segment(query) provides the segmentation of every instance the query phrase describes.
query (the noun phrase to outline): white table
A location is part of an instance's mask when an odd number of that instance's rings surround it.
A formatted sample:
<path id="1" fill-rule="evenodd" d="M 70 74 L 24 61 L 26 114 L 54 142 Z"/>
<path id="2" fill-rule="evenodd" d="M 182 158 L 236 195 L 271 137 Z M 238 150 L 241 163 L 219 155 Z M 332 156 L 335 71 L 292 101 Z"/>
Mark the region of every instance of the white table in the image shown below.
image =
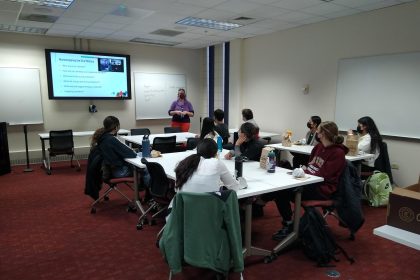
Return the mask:
<path id="1" fill-rule="evenodd" d="M 420 235 L 412 232 L 407 231 L 402 229 L 387 225 L 385 225 L 374 229 L 373 234 L 377 235 L 382 237 L 418 250 L 420 250 Z"/>
<path id="2" fill-rule="evenodd" d="M 276 144 L 269 144 L 265 146 L 270 147 L 280 150 L 282 150 L 308 155 L 310 155 L 312 150 L 315 146 L 307 145 L 294 145 L 294 144 L 289 147 L 284 146 L 280 143 Z M 346 155 L 346 159 L 350 161 L 358 161 L 368 159 L 374 157 L 374 154 L 370 154 L 364 153 L 365 154 L 361 154 L 354 156 L 352 156 Z"/>
<path id="3" fill-rule="evenodd" d="M 268 173 L 266 170 L 259 167 L 259 162 L 251 161 L 243 163 L 243 173 L 248 185 L 247 189 L 238 190 L 237 195 L 239 199 L 287 189 L 315 183 L 322 182 L 323 178 L 308 175 L 308 179 L 304 180 L 295 179 L 292 175 L 288 174 L 289 170 L 277 167 L 275 173 Z M 275 247 L 271 250 L 267 250 L 251 246 L 252 207 L 251 201 L 246 204 L 245 223 L 245 241 L 244 256 L 258 255 L 265 256 L 269 256 L 275 254 L 295 241 L 298 237 L 299 225 L 301 206 L 301 191 L 296 191 L 295 202 L 294 229 L 292 233 L 284 239 Z M 179 161 L 196 152 L 194 151 L 164 154 L 158 158 L 148 158 L 149 161 L 160 163 L 169 177 L 175 180 L 175 168 Z M 234 160 L 227 160 L 222 156 L 229 151 L 224 150 L 221 156 L 221 160 L 225 163 L 228 169 L 234 174 Z M 124 159 L 128 162 L 138 168 L 142 168 L 146 167 L 141 163 L 141 157 L 131 159 Z M 136 204 L 140 211 L 144 212 L 139 199 L 137 189 L 135 195 Z M 137 172 L 134 172 L 135 176 L 135 182 L 137 182 Z"/>
<path id="4" fill-rule="evenodd" d="M 191 138 L 196 136 L 196 134 L 188 132 L 182 132 L 178 133 L 172 133 L 154 134 L 150 134 L 149 136 L 149 140 L 152 145 L 154 138 L 159 137 L 167 137 L 176 136 L 176 142 L 179 143 L 186 143 L 188 138 Z M 145 135 L 131 135 L 129 136 L 121 136 L 122 139 L 130 143 L 132 143 L 140 145 L 142 144 L 143 136 Z"/>
<path id="5" fill-rule="evenodd" d="M 48 168 L 46 160 L 46 156 L 45 141 L 48 140 L 49 140 L 49 132 L 47 133 L 40 133 L 38 134 L 40 138 L 42 147 L 42 152 L 43 166 L 47 174 L 50 174 L 51 172 Z M 76 137 L 91 136 L 93 135 L 95 131 L 73 131 L 73 136 Z M 127 135 L 131 132 L 128 130 L 124 129 L 120 129 L 118 132 L 119 135 Z"/>
<path id="6" fill-rule="evenodd" d="M 269 132 L 259 131 L 259 134 L 258 134 L 260 138 L 269 138 L 274 137 L 282 135 L 281 134 L 273 132 Z M 230 128 L 229 131 L 230 134 L 232 134 L 236 132 L 238 132 L 239 129 L 237 128 Z"/>

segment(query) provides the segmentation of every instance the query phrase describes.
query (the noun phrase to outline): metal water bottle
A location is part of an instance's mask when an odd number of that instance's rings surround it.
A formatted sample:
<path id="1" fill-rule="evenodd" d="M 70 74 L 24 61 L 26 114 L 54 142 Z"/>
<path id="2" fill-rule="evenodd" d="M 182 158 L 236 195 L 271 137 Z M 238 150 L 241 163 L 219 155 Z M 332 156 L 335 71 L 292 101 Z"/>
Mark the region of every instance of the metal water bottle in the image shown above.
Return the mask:
<path id="1" fill-rule="evenodd" d="M 142 141 L 142 156 L 148 158 L 146 157 L 150 157 L 150 144 L 149 135 L 144 135 Z"/>
<path id="2" fill-rule="evenodd" d="M 268 158 L 268 167 L 267 172 L 272 173 L 276 172 L 275 171 L 276 165 L 276 159 L 275 154 L 273 150 L 269 151 L 269 152 L 267 156 Z"/>
<path id="3" fill-rule="evenodd" d="M 221 136 L 219 135 L 218 134 L 217 139 L 218 152 L 221 153 L 223 149 L 223 140 Z"/>
<path id="4" fill-rule="evenodd" d="M 235 157 L 235 175 L 236 179 L 237 179 L 243 175 L 242 173 L 243 169 L 243 157 L 239 156 Z"/>

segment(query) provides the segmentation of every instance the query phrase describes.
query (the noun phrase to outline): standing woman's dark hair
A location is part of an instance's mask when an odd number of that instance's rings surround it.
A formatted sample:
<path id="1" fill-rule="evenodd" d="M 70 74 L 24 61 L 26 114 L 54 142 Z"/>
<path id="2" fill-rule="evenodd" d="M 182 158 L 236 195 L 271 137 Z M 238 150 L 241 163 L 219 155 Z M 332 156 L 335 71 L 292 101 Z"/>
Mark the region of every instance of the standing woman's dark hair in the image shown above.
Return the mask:
<path id="1" fill-rule="evenodd" d="M 197 148 L 197 153 L 189 156 L 180 162 L 175 169 L 176 177 L 176 188 L 181 189 L 184 184 L 190 179 L 193 174 L 197 169 L 199 165 L 201 157 L 208 159 L 216 156 L 217 152 L 217 146 L 216 142 L 209 138 L 207 139 L 203 139 L 198 143 Z"/>
<path id="2" fill-rule="evenodd" d="M 364 126 L 366 131 L 366 132 L 370 134 L 371 140 L 370 148 L 371 153 L 375 153 L 376 149 L 379 148 L 383 140 L 381 135 L 375 123 L 371 117 L 367 116 L 358 119 L 358 123 Z"/>
<path id="3" fill-rule="evenodd" d="M 102 128 L 97 129 L 92 137 L 91 144 L 91 148 L 95 147 L 98 143 L 98 141 L 101 137 L 103 134 L 108 133 L 114 130 L 115 129 L 119 130 L 120 124 L 119 119 L 113 116 L 109 116 L 104 119 Z"/>
<path id="4" fill-rule="evenodd" d="M 213 135 L 215 135 L 214 126 L 215 128 L 214 120 L 211 118 L 207 117 L 203 119 L 202 127 L 200 137 L 201 141 L 208 133 L 213 133 Z"/>

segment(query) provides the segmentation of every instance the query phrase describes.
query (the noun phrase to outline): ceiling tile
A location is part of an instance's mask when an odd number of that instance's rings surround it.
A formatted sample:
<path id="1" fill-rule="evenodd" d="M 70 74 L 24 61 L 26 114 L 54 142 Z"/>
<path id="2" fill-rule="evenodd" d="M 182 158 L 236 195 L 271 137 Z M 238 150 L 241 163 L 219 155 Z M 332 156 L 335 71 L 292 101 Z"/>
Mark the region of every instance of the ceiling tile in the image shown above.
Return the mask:
<path id="1" fill-rule="evenodd" d="M 272 6 L 264 5 L 263 5 L 258 8 L 244 13 L 242 15 L 254 18 L 258 18 L 260 19 L 273 17 L 290 12 L 291 11 L 281 8 Z"/>
<path id="2" fill-rule="evenodd" d="M 77 35 L 78 33 L 79 35 L 79 31 L 69 30 L 56 28 L 52 28 L 48 30 L 46 34 L 48 35 L 55 36 L 72 36 L 72 37 Z"/>
<path id="3" fill-rule="evenodd" d="M 242 0 L 228 0 L 223 3 L 216 6 L 213 8 L 228 11 L 235 13 L 244 13 L 255 9 L 259 7 L 259 5 L 257 4 Z"/>
<path id="4" fill-rule="evenodd" d="M 395 5 L 402 4 L 398 1 L 394 0 L 385 0 L 387 1 L 382 1 L 378 3 L 374 4 L 366 5 L 358 7 L 358 9 L 365 11 L 375 10 L 378 9 L 388 7 Z"/>
<path id="5" fill-rule="evenodd" d="M 348 7 L 355 8 L 359 8 L 357 7 L 373 4 L 375 4 L 379 2 L 381 2 L 384 0 L 334 0 L 334 3 L 343 5 Z"/>
<path id="6" fill-rule="evenodd" d="M 289 22 L 295 22 L 304 20 L 308 18 L 312 17 L 314 16 L 306 13 L 295 11 L 289 13 L 281 15 L 273 18 L 278 19 Z"/>
<path id="7" fill-rule="evenodd" d="M 216 20 L 221 21 L 227 21 L 231 19 L 236 18 L 240 16 L 240 14 L 228 11 L 216 9 L 208 9 L 194 15 L 194 17 Z"/>
<path id="8" fill-rule="evenodd" d="M 324 15 L 325 17 L 330 18 L 335 18 L 347 16 L 352 15 L 358 13 L 360 13 L 360 10 L 351 8 L 347 8 L 347 9 L 342 10 L 338 12 L 333 13 Z"/>
<path id="9" fill-rule="evenodd" d="M 300 10 L 303 12 L 320 16 L 324 16 L 323 15 L 341 11 L 347 9 L 347 7 L 342 6 L 334 4 L 328 3 L 322 3 L 324 4 L 314 6 Z"/>
<path id="10" fill-rule="evenodd" d="M 178 2 L 185 4 L 193 4 L 199 6 L 208 8 L 213 7 L 225 1 L 226 0 L 178 0 Z M 268 0 L 271 1 L 273 0 Z"/>
<path id="11" fill-rule="evenodd" d="M 12 11 L 19 12 L 23 4 L 22 3 L 6 1 L 0 1 L 0 10 L 5 11 Z"/>
<path id="12" fill-rule="evenodd" d="M 17 12 L 9 11 L 0 11 L 0 23 L 5 24 L 10 24 L 14 25 L 16 20 L 18 16 L 18 14 Z"/>
<path id="13" fill-rule="evenodd" d="M 283 0 L 270 4 L 271 5 L 291 10 L 298 10 L 321 4 L 322 2 L 319 0 Z"/>
<path id="14" fill-rule="evenodd" d="M 86 29 L 86 26 L 78 25 L 69 24 L 65 24 L 55 23 L 52 27 L 51 29 L 56 30 L 69 30 L 77 32 L 80 32 Z"/>
<path id="15" fill-rule="evenodd" d="M 68 24 L 73 25 L 88 26 L 94 22 L 94 20 L 84 19 L 77 18 L 65 17 L 63 16 L 58 19 L 55 24 Z"/>

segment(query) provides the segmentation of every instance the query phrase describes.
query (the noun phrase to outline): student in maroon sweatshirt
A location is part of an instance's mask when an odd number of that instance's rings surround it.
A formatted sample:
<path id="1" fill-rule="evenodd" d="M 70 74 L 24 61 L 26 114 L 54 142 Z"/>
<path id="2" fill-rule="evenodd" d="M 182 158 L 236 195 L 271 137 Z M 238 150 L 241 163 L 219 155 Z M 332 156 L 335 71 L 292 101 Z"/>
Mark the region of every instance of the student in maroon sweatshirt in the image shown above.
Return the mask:
<path id="1" fill-rule="evenodd" d="M 345 155 L 348 151 L 348 148 L 342 144 L 344 139 L 342 135 L 338 135 L 338 126 L 333 122 L 321 122 L 316 132 L 321 142 L 313 148 L 310 156 L 308 165 L 304 170 L 306 174 L 318 176 L 324 178 L 323 182 L 303 187 L 302 200 L 326 200 L 330 199 L 332 194 L 336 191 L 340 176 L 345 167 Z M 287 236 L 293 230 L 292 219 L 292 211 L 290 203 L 294 198 L 294 193 L 293 189 L 277 192 L 275 200 L 278 209 L 283 219 L 283 228 L 273 235 L 273 240 L 280 240 Z"/>

